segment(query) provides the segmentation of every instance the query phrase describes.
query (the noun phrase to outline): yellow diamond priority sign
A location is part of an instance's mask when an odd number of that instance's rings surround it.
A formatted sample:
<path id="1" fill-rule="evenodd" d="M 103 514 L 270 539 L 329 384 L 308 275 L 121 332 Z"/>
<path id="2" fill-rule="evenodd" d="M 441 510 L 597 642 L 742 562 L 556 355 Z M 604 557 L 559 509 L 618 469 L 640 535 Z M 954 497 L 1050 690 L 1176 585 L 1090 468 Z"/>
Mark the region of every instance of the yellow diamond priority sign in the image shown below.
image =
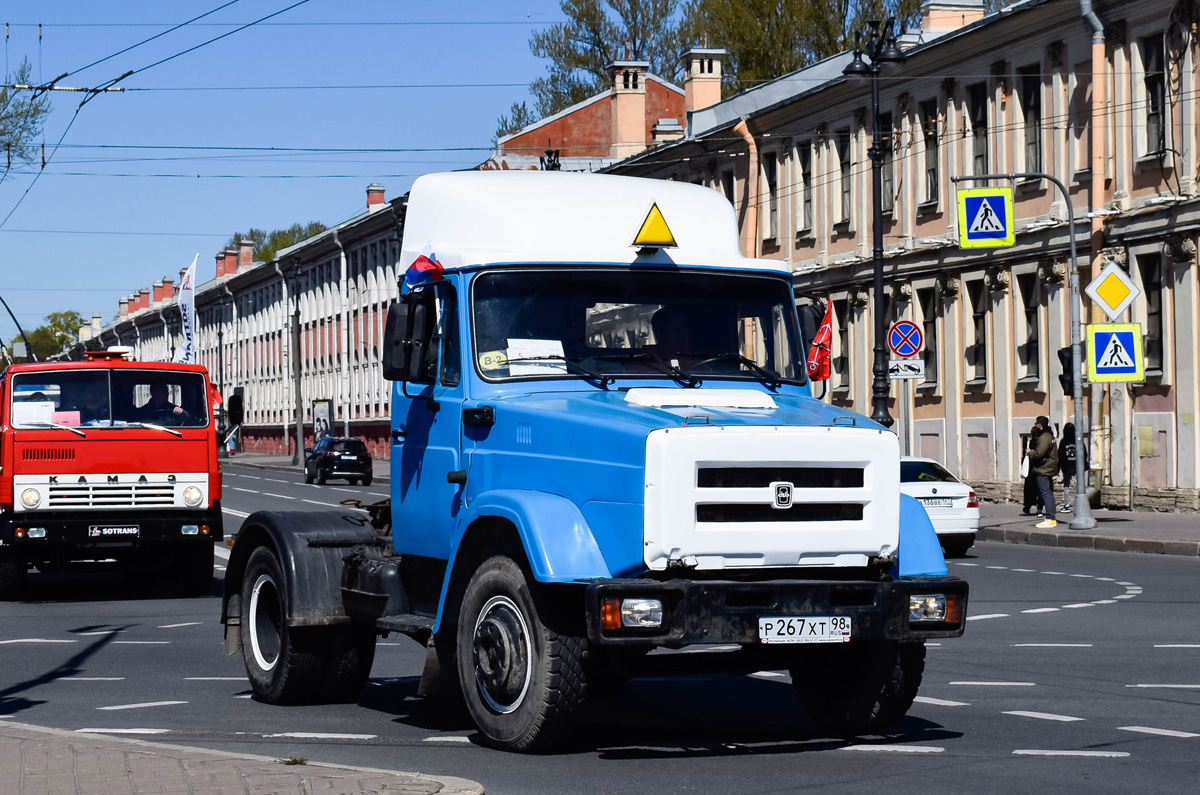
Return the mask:
<path id="1" fill-rule="evenodd" d="M 1103 268 L 1098 276 L 1085 289 L 1086 294 L 1101 308 L 1110 320 L 1118 320 L 1121 315 L 1140 294 L 1139 289 L 1121 267 L 1111 261 Z"/>

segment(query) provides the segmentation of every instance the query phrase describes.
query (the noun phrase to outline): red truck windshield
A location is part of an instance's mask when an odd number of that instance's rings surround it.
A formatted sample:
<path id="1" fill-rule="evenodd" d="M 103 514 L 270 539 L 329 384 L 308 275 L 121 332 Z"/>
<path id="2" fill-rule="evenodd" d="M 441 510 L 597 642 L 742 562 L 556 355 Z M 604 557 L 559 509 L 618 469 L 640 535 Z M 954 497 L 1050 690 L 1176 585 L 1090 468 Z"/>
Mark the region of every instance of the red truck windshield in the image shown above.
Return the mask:
<path id="1" fill-rule="evenodd" d="M 200 373 L 179 371 L 79 369 L 21 373 L 13 377 L 10 415 L 15 429 L 59 426 L 76 427 L 116 427 L 136 423 L 145 423 L 178 427 L 205 427 L 208 423 L 207 394 L 203 377 Z"/>

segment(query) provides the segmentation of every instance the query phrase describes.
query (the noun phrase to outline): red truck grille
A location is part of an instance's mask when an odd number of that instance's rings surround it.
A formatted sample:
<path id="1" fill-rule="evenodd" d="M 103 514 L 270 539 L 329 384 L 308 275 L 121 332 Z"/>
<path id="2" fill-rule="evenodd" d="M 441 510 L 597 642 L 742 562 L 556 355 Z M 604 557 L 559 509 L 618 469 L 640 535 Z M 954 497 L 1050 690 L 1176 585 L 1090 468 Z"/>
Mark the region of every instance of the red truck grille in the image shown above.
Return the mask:
<path id="1" fill-rule="evenodd" d="M 145 507 L 162 506 L 169 507 L 174 505 L 174 487 L 168 484 L 64 484 L 49 486 L 48 508 L 107 507 Z"/>
<path id="2" fill-rule="evenodd" d="M 40 448 L 32 447 L 24 447 L 21 452 L 22 461 L 66 461 L 75 459 L 75 450 L 69 447 L 63 448 L 44 447 Z"/>

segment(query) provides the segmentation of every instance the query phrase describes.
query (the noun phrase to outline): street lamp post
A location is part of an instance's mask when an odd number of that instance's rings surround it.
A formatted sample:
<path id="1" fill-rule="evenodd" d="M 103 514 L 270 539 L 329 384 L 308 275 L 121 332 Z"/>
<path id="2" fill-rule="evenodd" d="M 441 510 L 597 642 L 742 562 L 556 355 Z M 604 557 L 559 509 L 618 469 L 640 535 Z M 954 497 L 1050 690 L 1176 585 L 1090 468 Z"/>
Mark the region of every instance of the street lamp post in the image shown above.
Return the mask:
<path id="1" fill-rule="evenodd" d="M 895 423 L 888 409 L 889 390 L 884 322 L 883 243 L 882 170 L 885 151 L 879 126 L 879 95 L 878 80 L 883 63 L 900 63 L 906 57 L 897 45 L 894 33 L 895 19 L 888 19 L 883 30 L 879 20 L 868 21 L 866 35 L 861 31 L 856 33 L 856 43 L 852 60 L 843 70 L 844 76 L 870 79 L 871 101 L 872 144 L 867 153 L 872 163 L 873 301 L 874 338 L 872 374 L 872 406 L 871 419 L 889 428 Z M 864 55 L 869 59 L 869 63 L 863 60 Z"/>

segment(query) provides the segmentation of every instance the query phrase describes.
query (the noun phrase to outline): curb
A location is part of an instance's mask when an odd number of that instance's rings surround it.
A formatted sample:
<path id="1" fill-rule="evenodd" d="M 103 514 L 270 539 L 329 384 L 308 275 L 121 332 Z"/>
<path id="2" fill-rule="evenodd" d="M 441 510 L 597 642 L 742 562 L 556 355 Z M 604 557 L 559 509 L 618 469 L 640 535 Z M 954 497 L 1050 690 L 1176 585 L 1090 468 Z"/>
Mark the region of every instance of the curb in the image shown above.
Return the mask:
<path id="1" fill-rule="evenodd" d="M 994 541 L 1004 543 L 1091 550 L 1183 556 L 1200 556 L 1200 541 L 1165 540 L 1091 535 L 1074 532 L 1057 532 L 998 527 L 980 527 L 975 538 L 980 541 Z"/>
<path id="2" fill-rule="evenodd" d="M 223 465 L 229 465 L 269 471 L 277 471 L 297 473 L 303 473 L 303 468 L 299 466 L 267 464 L 254 462 L 245 462 L 228 458 L 222 460 Z M 373 474 L 373 482 L 390 483 L 390 476 Z"/>
<path id="3" fill-rule="evenodd" d="M 137 746 L 160 753 L 167 751 L 204 754 L 233 760 L 264 763 L 279 763 L 279 758 L 261 755 L 232 752 L 193 746 L 176 745 L 105 734 L 84 733 L 20 723 L 5 719 L 0 725 L 30 732 L 48 735 L 65 740 L 85 739 Z M 456 776 L 438 776 L 358 766 L 309 761 L 306 766 L 334 770 L 344 770 L 434 782 L 442 786 L 437 795 L 484 795 L 484 788 L 477 782 Z"/>

